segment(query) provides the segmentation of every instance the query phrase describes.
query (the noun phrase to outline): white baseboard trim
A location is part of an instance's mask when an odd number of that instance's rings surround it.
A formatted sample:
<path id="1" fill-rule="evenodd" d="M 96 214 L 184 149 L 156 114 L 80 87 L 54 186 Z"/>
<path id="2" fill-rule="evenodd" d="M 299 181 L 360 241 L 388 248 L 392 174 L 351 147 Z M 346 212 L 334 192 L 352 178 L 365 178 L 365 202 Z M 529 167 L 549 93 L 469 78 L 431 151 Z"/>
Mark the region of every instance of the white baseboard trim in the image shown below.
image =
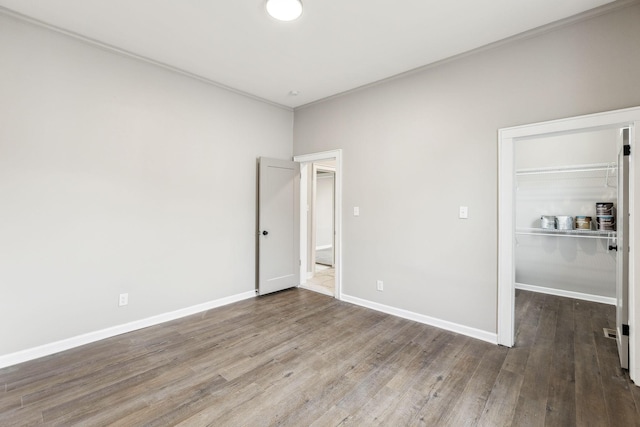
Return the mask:
<path id="1" fill-rule="evenodd" d="M 362 299 L 348 295 L 340 294 L 341 300 L 347 302 L 364 307 L 428 325 L 464 335 L 494 344 L 497 344 L 497 333 L 493 333 L 466 326 L 443 320 L 401 309 Z"/>
<path id="2" fill-rule="evenodd" d="M 616 298 L 602 296 L 577 292 L 544 287 L 519 283 L 515 283 L 515 288 L 517 289 L 535 292 L 576 299 L 612 305 L 616 305 Z"/>
<path id="3" fill-rule="evenodd" d="M 243 300 L 252 298 L 256 296 L 256 292 L 253 290 L 246 292 L 226 297 L 189 307 L 116 326 L 84 334 L 28 349 L 0 356 L 0 368 L 7 367 L 46 356 L 111 337 L 141 329 L 184 317 Z"/>

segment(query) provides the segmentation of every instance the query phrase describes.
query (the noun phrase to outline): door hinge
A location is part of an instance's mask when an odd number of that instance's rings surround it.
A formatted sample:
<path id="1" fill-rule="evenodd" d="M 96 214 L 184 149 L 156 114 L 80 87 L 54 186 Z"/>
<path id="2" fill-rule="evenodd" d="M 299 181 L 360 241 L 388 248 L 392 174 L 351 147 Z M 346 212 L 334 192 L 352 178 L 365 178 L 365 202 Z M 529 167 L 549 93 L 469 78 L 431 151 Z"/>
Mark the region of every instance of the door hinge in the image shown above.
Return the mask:
<path id="1" fill-rule="evenodd" d="M 629 325 L 627 324 L 622 324 L 622 334 L 625 336 L 629 336 Z"/>
<path id="2" fill-rule="evenodd" d="M 624 147 L 624 156 L 630 156 L 631 152 L 631 148 L 629 144 L 625 144 Z"/>

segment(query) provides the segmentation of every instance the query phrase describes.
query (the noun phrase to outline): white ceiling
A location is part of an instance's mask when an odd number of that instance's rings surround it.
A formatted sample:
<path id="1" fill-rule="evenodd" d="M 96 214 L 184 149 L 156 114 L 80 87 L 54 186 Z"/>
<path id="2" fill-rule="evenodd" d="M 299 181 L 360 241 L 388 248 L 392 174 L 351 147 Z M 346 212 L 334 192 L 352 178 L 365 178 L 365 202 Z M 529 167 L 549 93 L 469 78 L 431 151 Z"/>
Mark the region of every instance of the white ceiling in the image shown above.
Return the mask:
<path id="1" fill-rule="evenodd" d="M 482 46 L 608 3 L 612 0 L 353 0 L 303 0 L 304 10 L 302 17 L 292 22 L 277 22 L 265 13 L 265 0 L 0 0 L 0 6 L 51 25 L 196 75 L 225 86 L 287 107 L 296 107 L 390 77 Z M 290 91 L 299 91 L 296 97 Z"/>

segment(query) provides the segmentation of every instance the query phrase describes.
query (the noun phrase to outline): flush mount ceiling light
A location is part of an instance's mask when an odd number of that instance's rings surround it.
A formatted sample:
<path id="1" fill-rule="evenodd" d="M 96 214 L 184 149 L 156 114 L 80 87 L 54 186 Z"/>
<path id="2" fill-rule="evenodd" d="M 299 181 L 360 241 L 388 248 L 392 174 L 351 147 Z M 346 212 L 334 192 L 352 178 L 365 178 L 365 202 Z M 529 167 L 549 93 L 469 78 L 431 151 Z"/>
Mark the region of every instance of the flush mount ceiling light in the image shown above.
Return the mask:
<path id="1" fill-rule="evenodd" d="M 297 19 L 302 13 L 302 4 L 300 0 L 267 0 L 266 5 L 267 12 L 274 18 L 283 21 L 291 21 Z"/>

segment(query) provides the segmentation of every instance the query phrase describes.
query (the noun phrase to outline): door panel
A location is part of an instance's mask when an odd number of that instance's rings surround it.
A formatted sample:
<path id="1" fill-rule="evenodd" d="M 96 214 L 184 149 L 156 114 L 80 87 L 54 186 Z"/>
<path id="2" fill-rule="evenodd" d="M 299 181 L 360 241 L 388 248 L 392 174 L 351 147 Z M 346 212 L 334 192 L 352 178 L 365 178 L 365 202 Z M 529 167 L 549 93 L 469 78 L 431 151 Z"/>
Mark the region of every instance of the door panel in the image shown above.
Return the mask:
<path id="1" fill-rule="evenodd" d="M 618 348 L 618 352 L 622 368 L 628 369 L 629 365 L 629 336 L 625 335 L 626 331 L 623 325 L 628 325 L 628 301 L 629 265 L 629 245 L 628 241 L 629 219 L 629 156 L 626 156 L 624 146 L 629 144 L 629 129 L 622 129 L 622 139 L 619 150 L 618 159 L 618 201 L 616 221 L 617 225 L 617 250 L 616 299 L 616 337 Z"/>
<path id="2" fill-rule="evenodd" d="M 296 286 L 300 284 L 299 231 L 299 194 L 300 172 L 299 164 L 293 161 L 265 158 L 259 158 L 259 201 L 258 205 L 259 213 L 258 246 L 258 293 L 262 295 Z"/>

